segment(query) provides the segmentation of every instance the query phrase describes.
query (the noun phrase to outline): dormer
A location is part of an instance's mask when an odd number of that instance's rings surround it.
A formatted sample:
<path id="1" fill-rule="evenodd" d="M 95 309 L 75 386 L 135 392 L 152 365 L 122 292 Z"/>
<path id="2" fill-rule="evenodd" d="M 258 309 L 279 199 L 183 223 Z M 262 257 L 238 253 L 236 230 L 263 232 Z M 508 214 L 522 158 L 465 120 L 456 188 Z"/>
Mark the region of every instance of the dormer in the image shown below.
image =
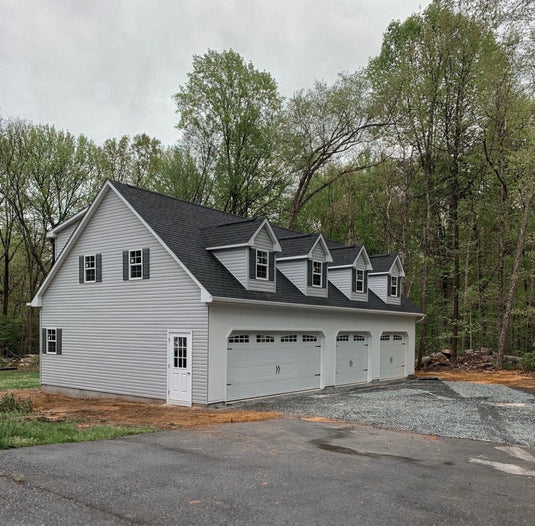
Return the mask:
<path id="1" fill-rule="evenodd" d="M 271 292 L 276 292 L 276 262 L 275 253 L 280 252 L 281 247 L 267 218 L 257 218 L 249 220 L 244 220 L 201 229 L 201 234 L 204 246 L 220 261 L 247 290 Z"/>
<path id="2" fill-rule="evenodd" d="M 331 248 L 331 253 L 333 257 L 333 263 L 329 268 L 329 280 L 349 299 L 353 301 L 368 301 L 368 275 L 373 269 L 370 259 L 364 246 L 362 245 L 354 245 L 346 247 Z"/>
<path id="3" fill-rule="evenodd" d="M 328 264 L 332 262 L 332 257 L 324 238 L 321 234 L 305 234 L 280 239 L 282 253 L 277 259 L 277 267 L 305 296 L 328 297 Z"/>
<path id="4" fill-rule="evenodd" d="M 373 271 L 369 273 L 368 283 L 370 288 L 380 299 L 386 303 L 397 305 L 401 304 L 402 281 L 405 275 L 399 256 L 394 254 L 373 256 L 370 258 L 373 267 Z"/>
<path id="5" fill-rule="evenodd" d="M 54 261 L 58 258 L 60 254 L 70 238 L 71 234 L 75 231 L 87 211 L 87 208 L 84 209 L 63 222 L 57 225 L 49 231 L 47 233 L 47 238 L 50 239 L 53 244 L 53 249 Z"/>

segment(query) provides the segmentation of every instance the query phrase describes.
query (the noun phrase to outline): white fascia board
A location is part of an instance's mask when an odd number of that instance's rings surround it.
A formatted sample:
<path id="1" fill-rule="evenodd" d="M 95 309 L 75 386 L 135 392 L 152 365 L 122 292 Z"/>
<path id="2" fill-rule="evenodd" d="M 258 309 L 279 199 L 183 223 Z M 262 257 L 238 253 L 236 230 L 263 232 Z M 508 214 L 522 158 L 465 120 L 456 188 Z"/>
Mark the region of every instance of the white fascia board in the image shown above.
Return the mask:
<path id="1" fill-rule="evenodd" d="M 239 243 L 241 244 L 226 245 L 210 247 L 207 247 L 206 250 L 214 251 L 217 250 L 229 249 L 246 247 L 251 246 L 249 243 Z"/>
<path id="2" fill-rule="evenodd" d="M 334 262 L 332 256 L 324 239 L 322 233 L 318 234 L 318 238 L 311 248 L 307 256 L 312 259 L 312 253 L 314 249 L 318 243 L 321 243 L 324 252 L 326 256 L 325 261 L 330 263 Z"/>
<path id="3" fill-rule="evenodd" d="M 69 226 L 73 223 L 82 219 L 82 216 L 87 212 L 89 207 L 85 207 L 85 208 L 78 212 L 65 221 L 57 225 L 53 228 L 47 232 L 46 237 L 52 239 L 56 238 L 58 233 Z"/>
<path id="4" fill-rule="evenodd" d="M 356 262 L 362 254 L 364 257 L 366 264 L 366 270 L 373 270 L 373 265 L 372 267 L 371 261 L 367 252 L 364 246 L 362 246 L 362 247 L 358 254 L 356 258 L 354 264 L 356 264 Z"/>
<path id="5" fill-rule="evenodd" d="M 350 264 L 346 265 L 330 266 L 328 267 L 329 271 L 333 270 L 344 269 L 349 269 L 354 267 L 354 264 Z"/>
<path id="6" fill-rule="evenodd" d="M 30 304 L 33 307 L 42 307 L 42 296 L 59 270 L 70 251 L 94 213 L 94 212 L 111 186 L 109 182 L 106 181 L 90 206 L 83 211 L 79 212 L 79 215 L 84 214 L 75 230 L 71 235 L 67 243 L 56 261 L 35 295 Z"/>
<path id="7" fill-rule="evenodd" d="M 269 222 L 266 217 L 261 224 L 249 240 L 248 245 L 253 247 L 255 238 L 262 229 L 262 228 L 266 227 L 268 233 L 271 238 L 273 245 L 273 252 L 282 252 L 282 249 L 276 236 Z"/>
<path id="8" fill-rule="evenodd" d="M 122 201 L 141 222 L 147 229 L 159 242 L 162 246 L 179 265 L 200 289 L 201 293 L 201 301 L 208 303 L 212 301 L 212 296 L 191 272 L 168 246 L 163 241 L 150 226 L 131 205 L 114 186 L 108 183 L 110 187 Z"/>
<path id="9" fill-rule="evenodd" d="M 291 261 L 292 260 L 307 259 L 308 257 L 308 255 L 304 254 L 306 255 L 302 255 L 287 257 L 277 257 L 277 262 Z"/>
<path id="10" fill-rule="evenodd" d="M 302 309 L 321 310 L 331 310 L 357 313 L 364 312 L 370 314 L 382 314 L 412 317 L 416 318 L 423 315 L 419 313 L 398 312 L 382 310 L 358 308 L 341 307 L 331 306 L 313 305 L 278 302 L 245 299 L 213 296 L 211 301 L 214 303 L 243 304 L 277 307 L 286 307 Z"/>
<path id="11" fill-rule="evenodd" d="M 405 275 L 403 267 L 400 259 L 397 255 L 391 268 L 392 271 L 392 269 L 397 262 L 399 264 L 400 272 L 400 277 L 405 277 Z"/>

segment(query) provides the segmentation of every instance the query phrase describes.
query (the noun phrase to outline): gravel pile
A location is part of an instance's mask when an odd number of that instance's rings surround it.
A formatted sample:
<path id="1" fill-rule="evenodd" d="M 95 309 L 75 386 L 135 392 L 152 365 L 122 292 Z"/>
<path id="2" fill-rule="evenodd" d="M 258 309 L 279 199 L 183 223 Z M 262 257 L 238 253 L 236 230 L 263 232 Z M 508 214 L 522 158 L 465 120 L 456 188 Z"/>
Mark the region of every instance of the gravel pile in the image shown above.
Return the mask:
<path id="1" fill-rule="evenodd" d="M 446 382 L 434 380 L 408 380 L 396 383 L 333 389 L 329 388 L 323 391 L 274 397 L 255 401 L 237 403 L 233 406 L 250 409 L 283 412 L 296 417 L 317 417 L 376 425 L 387 428 L 407 430 L 420 433 L 531 446 L 535 448 L 535 395 L 501 385 L 487 385 L 464 382 Z"/>

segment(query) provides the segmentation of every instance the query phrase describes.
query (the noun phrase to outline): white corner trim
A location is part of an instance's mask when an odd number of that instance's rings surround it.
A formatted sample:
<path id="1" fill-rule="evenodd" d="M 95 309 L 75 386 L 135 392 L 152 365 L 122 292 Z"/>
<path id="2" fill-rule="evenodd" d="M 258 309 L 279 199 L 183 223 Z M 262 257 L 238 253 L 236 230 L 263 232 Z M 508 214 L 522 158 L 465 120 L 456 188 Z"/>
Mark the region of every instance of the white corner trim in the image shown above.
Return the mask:
<path id="1" fill-rule="evenodd" d="M 273 252 L 282 252 L 282 249 L 274 232 L 267 218 L 265 218 L 261 224 L 254 233 L 249 240 L 248 243 L 249 246 L 254 246 L 254 240 L 258 234 L 262 230 L 265 226 L 268 232 L 268 233 L 272 240 L 273 244 Z"/>

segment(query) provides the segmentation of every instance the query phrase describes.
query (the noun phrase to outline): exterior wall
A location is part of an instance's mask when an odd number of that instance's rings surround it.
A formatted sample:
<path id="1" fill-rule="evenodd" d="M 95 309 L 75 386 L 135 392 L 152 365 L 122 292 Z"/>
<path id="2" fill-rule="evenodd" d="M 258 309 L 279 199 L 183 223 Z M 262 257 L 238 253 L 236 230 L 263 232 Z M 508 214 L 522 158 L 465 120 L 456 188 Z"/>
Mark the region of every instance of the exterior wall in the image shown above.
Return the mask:
<path id="1" fill-rule="evenodd" d="M 352 273 L 352 268 L 343 268 L 341 269 L 329 269 L 328 274 L 328 280 L 338 288 L 348 299 L 352 299 L 352 289 L 351 285 Z"/>
<path id="2" fill-rule="evenodd" d="M 351 291 L 351 299 L 355 301 L 361 301 L 368 302 L 368 295 L 367 290 L 365 293 L 361 292 L 355 292 Z M 357 260 L 355 265 L 356 269 L 366 271 L 366 262 L 362 256 L 357 259 Z M 353 278 L 350 276 L 350 280 Z M 352 286 L 351 289 L 352 291 Z"/>
<path id="3" fill-rule="evenodd" d="M 387 291 L 388 279 L 387 274 L 375 275 L 377 276 L 369 275 L 368 278 L 368 288 L 374 292 L 381 300 L 387 303 Z"/>
<path id="4" fill-rule="evenodd" d="M 63 249 L 67 243 L 71 235 L 78 226 L 80 221 L 76 221 L 64 229 L 59 232 L 56 237 L 54 242 L 55 252 L 55 258 L 57 259 Z"/>
<path id="5" fill-rule="evenodd" d="M 277 268 L 304 294 L 306 294 L 307 283 L 306 279 L 307 275 L 307 259 L 301 259 L 299 260 L 292 260 L 280 262 L 277 262 Z"/>
<path id="6" fill-rule="evenodd" d="M 325 261 L 326 255 L 321 244 L 321 243 L 318 242 L 314 247 L 311 254 L 312 258 L 318 261 Z"/>
<path id="7" fill-rule="evenodd" d="M 267 292 L 276 292 L 276 272 L 274 272 L 274 281 L 253 279 L 249 278 L 248 281 L 248 289 L 251 290 Z M 253 248 L 273 252 L 273 243 L 265 227 L 259 231 L 253 241 Z M 248 256 L 245 261 L 248 262 Z M 247 275 L 248 277 L 248 270 Z"/>
<path id="8" fill-rule="evenodd" d="M 43 354 L 41 358 L 41 382 L 46 385 L 167 400 L 167 330 L 193 331 L 192 383 L 194 403 L 207 403 L 208 308 L 200 299 L 200 289 L 111 189 L 103 200 L 44 295 L 41 313 L 41 326 L 63 328 L 62 355 Z M 122 281 L 122 250 L 150 247 L 150 279 Z M 102 253 L 102 283 L 78 283 L 78 256 L 89 253 Z"/>
<path id="9" fill-rule="evenodd" d="M 240 248 L 220 250 L 215 250 L 211 252 L 234 276 L 246 289 L 248 285 L 248 247 L 240 247 Z"/>
<path id="10" fill-rule="evenodd" d="M 387 298 L 387 302 L 390 304 L 394 304 L 399 305 L 401 302 L 401 297 L 400 295 L 396 297 L 390 296 L 388 294 Z M 391 272 L 391 275 L 399 278 L 401 274 L 401 270 L 398 264 L 396 263 L 393 268 Z M 399 280 L 398 283 L 399 285 Z"/>
<path id="11" fill-rule="evenodd" d="M 407 348 L 405 370 L 407 375 L 414 373 L 415 323 L 415 317 L 373 312 L 350 312 L 339 310 L 310 309 L 299 307 L 275 307 L 230 303 L 214 303 L 209 305 L 209 339 L 210 343 L 209 370 L 214 372 L 209 376 L 208 403 L 224 401 L 226 396 L 227 352 L 227 337 L 233 330 L 258 331 L 322 332 L 323 342 L 321 370 L 321 388 L 335 384 L 336 364 L 336 336 L 340 331 L 365 332 L 370 333 L 369 346 L 370 351 L 368 381 L 379 378 L 380 356 L 380 337 L 383 332 L 402 332 L 407 334 Z"/>

